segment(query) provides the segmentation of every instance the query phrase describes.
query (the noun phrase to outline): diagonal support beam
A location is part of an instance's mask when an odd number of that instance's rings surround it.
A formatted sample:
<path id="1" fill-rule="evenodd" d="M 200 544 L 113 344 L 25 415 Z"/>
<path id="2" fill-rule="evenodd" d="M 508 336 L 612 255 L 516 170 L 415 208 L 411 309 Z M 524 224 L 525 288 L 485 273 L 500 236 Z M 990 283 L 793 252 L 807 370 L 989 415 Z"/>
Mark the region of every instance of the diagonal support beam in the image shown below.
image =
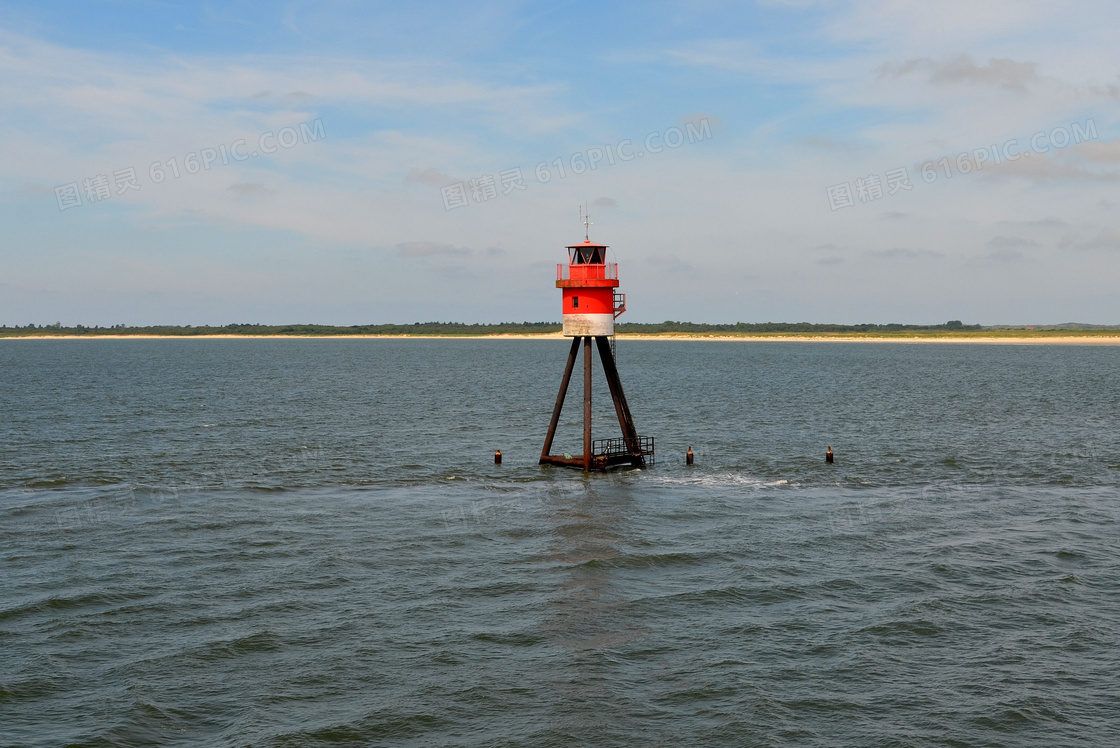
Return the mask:
<path id="1" fill-rule="evenodd" d="M 610 391 L 622 432 L 629 450 L 633 454 L 640 456 L 641 449 L 635 425 L 626 400 L 609 342 L 606 337 L 597 337 L 596 339 Z"/>
<path id="2" fill-rule="evenodd" d="M 576 358 L 578 354 L 581 338 L 575 337 L 573 341 L 567 361 L 544 445 L 541 453 L 540 464 L 546 464 L 547 460 L 545 458 L 549 456 L 570 381 L 574 368 Z"/>

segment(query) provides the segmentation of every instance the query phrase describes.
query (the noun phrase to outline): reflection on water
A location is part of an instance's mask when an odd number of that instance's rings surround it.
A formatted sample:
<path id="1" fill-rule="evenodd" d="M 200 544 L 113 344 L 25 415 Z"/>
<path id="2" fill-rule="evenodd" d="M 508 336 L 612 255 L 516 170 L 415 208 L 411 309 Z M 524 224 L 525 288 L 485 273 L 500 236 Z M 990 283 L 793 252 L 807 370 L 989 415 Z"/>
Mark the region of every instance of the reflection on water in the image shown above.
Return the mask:
<path id="1" fill-rule="evenodd" d="M 568 665 L 550 681 L 557 697 L 551 713 L 554 733 L 590 740 L 623 729 L 632 718 L 633 700 L 620 685 L 626 680 L 617 662 L 620 648 L 644 638 L 651 630 L 630 615 L 633 599 L 618 578 L 617 562 L 627 557 L 629 549 L 642 544 L 627 520 L 635 512 L 632 486 L 589 475 L 579 492 L 553 492 L 547 501 L 546 516 L 553 529 L 552 538 L 542 562 L 559 567 L 561 575 L 541 626 L 547 639 L 570 653 Z"/>

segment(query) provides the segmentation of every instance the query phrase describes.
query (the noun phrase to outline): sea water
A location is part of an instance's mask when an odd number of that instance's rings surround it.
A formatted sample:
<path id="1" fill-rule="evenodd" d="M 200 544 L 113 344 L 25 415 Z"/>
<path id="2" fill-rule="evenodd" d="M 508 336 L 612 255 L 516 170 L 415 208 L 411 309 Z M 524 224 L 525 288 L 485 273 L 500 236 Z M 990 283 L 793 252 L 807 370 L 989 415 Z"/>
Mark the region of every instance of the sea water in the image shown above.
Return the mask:
<path id="1" fill-rule="evenodd" d="M 914 746 L 1103 746 L 1120 744 L 1120 346 L 618 341 L 617 362 L 639 433 L 657 439 L 654 466 L 596 474 L 536 465 L 569 346 L 563 340 L 0 340 L 0 746 L 605 745 Z M 576 376 L 553 452 L 581 452 L 582 384 Z M 596 369 L 595 438 L 619 435 L 602 372 Z"/>

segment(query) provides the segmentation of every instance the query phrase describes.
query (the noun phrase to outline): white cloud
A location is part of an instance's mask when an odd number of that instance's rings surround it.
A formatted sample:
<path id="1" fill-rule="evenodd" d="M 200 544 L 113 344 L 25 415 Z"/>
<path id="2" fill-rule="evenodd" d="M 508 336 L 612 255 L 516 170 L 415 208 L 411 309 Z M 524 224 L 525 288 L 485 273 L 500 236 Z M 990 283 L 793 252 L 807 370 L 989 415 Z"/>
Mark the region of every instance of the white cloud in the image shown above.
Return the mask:
<path id="1" fill-rule="evenodd" d="M 408 182 L 430 186 L 441 187 L 452 182 L 451 177 L 434 168 L 420 169 L 412 166 L 406 176 L 404 181 Z"/>
<path id="2" fill-rule="evenodd" d="M 244 196 L 261 195 L 266 195 L 274 192 L 261 183 L 236 183 L 229 186 L 227 190 L 236 194 Z"/>
<path id="3" fill-rule="evenodd" d="M 1080 143 L 1074 147 L 1077 153 L 1087 159 L 1096 163 L 1113 164 L 1120 163 L 1120 138 L 1108 141 L 1092 141 Z"/>
<path id="4" fill-rule="evenodd" d="M 997 250 L 1010 250 L 1029 247 L 1035 247 L 1039 246 L 1037 242 L 1019 237 L 996 236 L 986 241 L 986 246 L 990 247 Z"/>
<path id="5" fill-rule="evenodd" d="M 1097 249 L 1113 251 L 1120 251 L 1120 228 L 1103 229 L 1096 234 L 1093 238 L 1075 245 L 1077 249 L 1092 250 Z"/>
<path id="6" fill-rule="evenodd" d="M 889 249 L 879 250 L 873 250 L 866 252 L 867 256 L 875 258 L 886 259 L 903 259 L 908 260 L 937 258 L 942 257 L 942 253 L 930 250 L 900 247 L 894 247 Z"/>
<path id="7" fill-rule="evenodd" d="M 472 249 L 465 247 L 457 247 L 452 245 L 435 242 L 414 241 L 401 243 L 395 246 L 401 255 L 409 257 L 432 257 L 441 256 L 462 257 L 472 254 Z"/>
<path id="8" fill-rule="evenodd" d="M 995 262 L 1006 263 L 1017 262 L 1023 259 L 1025 255 L 1020 251 L 1015 249 L 999 248 L 985 255 L 985 259 Z"/>
<path id="9" fill-rule="evenodd" d="M 1028 85 L 1038 81 L 1035 63 L 993 58 L 983 65 L 976 64 L 969 55 L 959 55 L 944 62 L 936 62 L 928 58 L 911 59 L 901 63 L 888 63 L 881 68 L 881 74 L 897 78 L 919 73 L 927 77 L 928 83 L 942 85 L 960 83 L 978 85 L 992 85 L 1022 93 L 1027 91 Z"/>
<path id="10" fill-rule="evenodd" d="M 1035 153 L 1025 151 L 1018 160 L 986 165 L 983 175 L 989 178 L 998 178 L 1017 177 L 1037 183 L 1102 182 L 1115 182 L 1120 176 L 1117 172 L 1090 168 L 1067 156 Z"/>

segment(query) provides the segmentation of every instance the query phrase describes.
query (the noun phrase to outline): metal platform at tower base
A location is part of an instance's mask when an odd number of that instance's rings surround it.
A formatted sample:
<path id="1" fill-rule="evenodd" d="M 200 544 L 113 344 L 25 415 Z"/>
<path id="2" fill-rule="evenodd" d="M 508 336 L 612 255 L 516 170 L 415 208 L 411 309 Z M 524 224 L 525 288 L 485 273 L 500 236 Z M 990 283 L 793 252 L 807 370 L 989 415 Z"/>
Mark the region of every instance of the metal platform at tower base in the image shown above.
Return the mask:
<path id="1" fill-rule="evenodd" d="M 610 467 L 622 464 L 632 464 L 642 466 L 654 465 L 654 437 L 637 436 L 633 442 L 625 438 L 612 438 L 593 440 L 593 467 L 602 462 L 604 467 Z"/>
<path id="2" fill-rule="evenodd" d="M 653 437 L 637 436 L 635 444 L 628 444 L 624 437 L 594 440 L 590 470 L 601 471 L 620 466 L 627 465 L 634 467 L 647 467 L 653 465 L 655 453 Z M 586 463 L 583 455 L 546 455 L 541 458 L 540 463 L 583 469 Z"/>

